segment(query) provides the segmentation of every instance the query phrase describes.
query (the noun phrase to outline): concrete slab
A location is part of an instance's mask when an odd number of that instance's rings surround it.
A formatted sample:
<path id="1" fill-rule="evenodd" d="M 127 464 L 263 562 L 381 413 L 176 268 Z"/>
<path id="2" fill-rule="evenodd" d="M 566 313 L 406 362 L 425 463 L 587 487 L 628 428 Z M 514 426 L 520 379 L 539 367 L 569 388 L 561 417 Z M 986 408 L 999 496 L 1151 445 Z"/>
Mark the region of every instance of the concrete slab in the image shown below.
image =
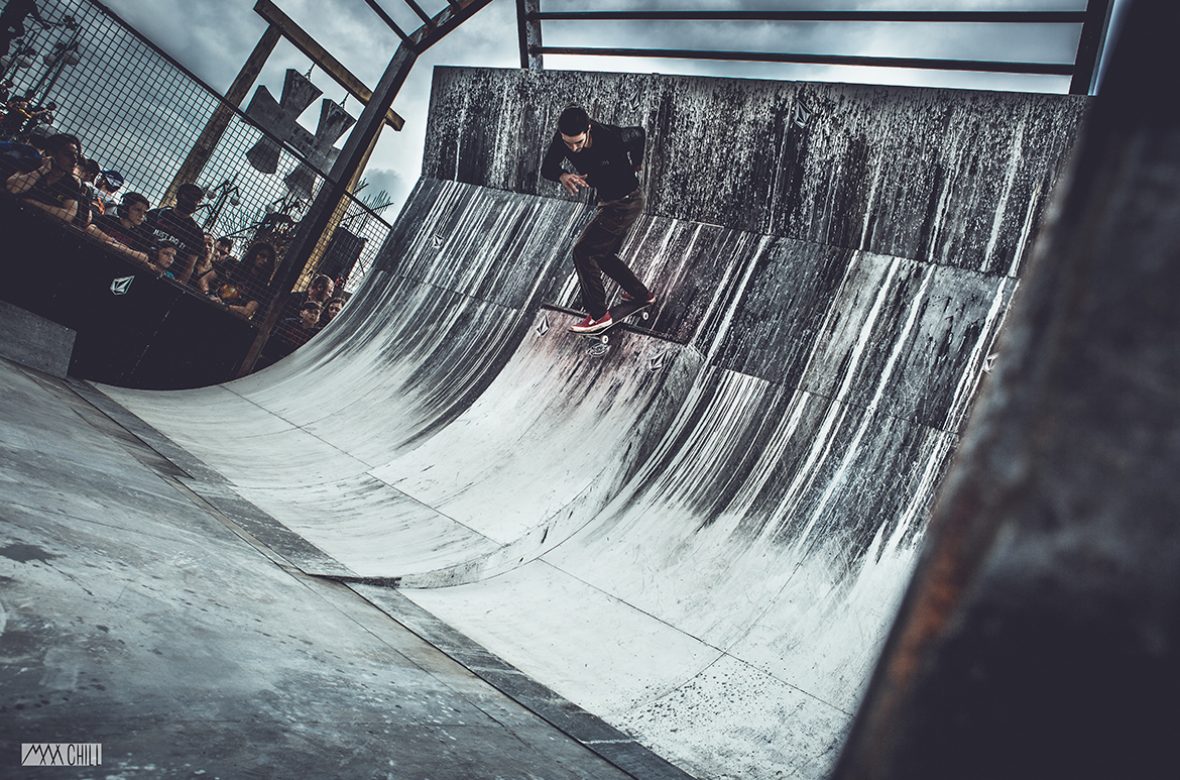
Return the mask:
<path id="1" fill-rule="evenodd" d="M 160 458 L 71 391 L 68 385 L 0 361 L 0 489 L 5 533 L 0 548 L 0 716 L 3 777 L 231 777 L 532 778 L 624 778 L 628 776 L 500 693 L 342 585 L 304 575 L 185 487 L 180 479 L 146 465 Z M 37 742 L 102 743 L 103 765 L 91 770 L 19 769 L 19 744 Z"/>
<path id="2" fill-rule="evenodd" d="M 65 377 L 68 372 L 76 334 L 75 330 L 51 321 L 4 301 L 0 301 L 0 330 L 5 336 L 0 342 L 0 357 L 5 358 L 58 377 Z"/>

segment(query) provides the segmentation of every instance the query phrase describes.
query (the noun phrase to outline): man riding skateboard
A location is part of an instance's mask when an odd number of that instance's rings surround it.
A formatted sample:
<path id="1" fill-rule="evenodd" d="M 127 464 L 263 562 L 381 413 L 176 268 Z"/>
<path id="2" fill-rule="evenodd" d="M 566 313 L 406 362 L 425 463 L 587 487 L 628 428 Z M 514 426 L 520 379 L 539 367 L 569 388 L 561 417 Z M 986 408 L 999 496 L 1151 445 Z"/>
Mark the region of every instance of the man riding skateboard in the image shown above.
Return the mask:
<path id="1" fill-rule="evenodd" d="M 590 316 L 570 328 L 574 333 L 589 334 L 599 333 L 615 325 L 607 306 L 602 277 L 603 272 L 623 288 L 625 301 L 655 302 L 655 296 L 617 255 L 629 231 L 644 209 L 644 199 L 637 176 L 643 161 L 645 133 L 642 127 L 618 127 L 592 120 L 581 106 L 569 106 L 559 116 L 558 126 L 544 158 L 541 173 L 548 180 L 560 183 L 570 195 L 585 187 L 595 187 L 598 197 L 596 212 L 572 248 L 583 303 Z M 576 172 L 565 171 L 562 165 L 567 159 Z"/>

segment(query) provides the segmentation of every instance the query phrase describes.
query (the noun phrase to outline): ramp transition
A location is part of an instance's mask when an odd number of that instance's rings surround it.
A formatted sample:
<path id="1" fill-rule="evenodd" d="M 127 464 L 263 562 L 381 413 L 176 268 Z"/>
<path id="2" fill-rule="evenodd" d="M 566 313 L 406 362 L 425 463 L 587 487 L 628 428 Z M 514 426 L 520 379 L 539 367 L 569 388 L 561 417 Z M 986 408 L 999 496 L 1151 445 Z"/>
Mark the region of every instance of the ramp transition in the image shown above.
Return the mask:
<path id="1" fill-rule="evenodd" d="M 289 359 L 243 380 L 191 392 L 103 391 L 230 482 L 233 490 L 326 554 L 301 564 L 314 573 L 398 581 L 403 595 L 532 679 L 630 735 L 694 776 L 714 778 L 822 777 L 830 770 L 915 560 L 933 497 L 946 472 L 1085 102 L 1073 98 L 621 75 L 438 69 L 424 173 L 384 248 L 381 268 L 329 329 Z M 569 100 L 581 100 L 595 117 L 649 128 L 648 207 L 623 252 L 662 298 L 651 336 L 624 331 L 604 356 L 564 332 L 571 318 L 552 309 L 577 304 L 568 248 L 590 211 L 581 201 L 554 197 L 536 179 L 544 137 Z"/>

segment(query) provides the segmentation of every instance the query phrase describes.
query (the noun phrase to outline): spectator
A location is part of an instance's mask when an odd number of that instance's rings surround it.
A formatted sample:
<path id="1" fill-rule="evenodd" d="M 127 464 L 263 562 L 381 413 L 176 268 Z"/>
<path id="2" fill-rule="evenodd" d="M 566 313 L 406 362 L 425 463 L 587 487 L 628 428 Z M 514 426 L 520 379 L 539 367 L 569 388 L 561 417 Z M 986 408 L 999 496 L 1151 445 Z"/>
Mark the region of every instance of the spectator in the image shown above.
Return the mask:
<path id="1" fill-rule="evenodd" d="M 288 354 L 309 341 L 320 329 L 320 322 L 322 310 L 320 304 L 314 301 L 308 300 L 300 306 L 295 316 L 281 321 L 277 328 L 280 338 L 286 342 L 284 352 Z"/>
<path id="2" fill-rule="evenodd" d="M 202 293 L 207 294 L 209 290 L 207 280 L 213 269 L 214 247 L 214 237 L 206 231 L 203 235 L 202 250 L 192 274 L 191 283 Z"/>
<path id="3" fill-rule="evenodd" d="M 13 141 L 0 141 L 0 181 L 5 181 L 14 173 L 26 173 L 38 169 L 44 161 L 41 151 L 30 144 Z"/>
<path id="4" fill-rule="evenodd" d="M 149 267 L 161 276 L 176 280 L 176 276 L 173 269 L 178 252 L 178 246 L 173 240 L 165 239 L 156 242 L 149 253 Z"/>
<path id="5" fill-rule="evenodd" d="M 314 301 L 324 307 L 333 296 L 334 288 L 334 283 L 328 275 L 318 274 L 312 280 L 306 291 L 293 291 L 289 293 L 285 303 L 281 320 L 293 319 L 297 317 L 299 309 L 305 301 Z"/>
<path id="6" fill-rule="evenodd" d="M 46 211 L 67 223 L 75 218 L 82 195 L 79 181 L 74 177 L 73 172 L 81 153 L 81 142 L 73 135 L 59 134 L 50 137 L 45 143 L 48 156 L 40 167 L 27 173 L 15 173 L 8 178 L 6 185 L 11 194 L 19 195 L 33 205 Z"/>
<path id="7" fill-rule="evenodd" d="M 214 262 L 215 266 L 221 266 L 228 269 L 236 265 L 238 261 L 232 254 L 234 243 L 233 239 L 227 236 L 223 236 L 215 241 L 215 253 Z"/>
<path id="8" fill-rule="evenodd" d="M 214 244 L 211 273 L 204 274 L 197 283 L 200 290 L 204 293 L 209 293 L 216 279 L 226 279 L 232 276 L 240 262 L 232 255 L 233 241 L 230 237 L 220 237 Z"/>
<path id="9" fill-rule="evenodd" d="M 43 106 L 38 106 L 27 111 L 29 115 L 20 131 L 21 136 L 39 132 L 37 130 L 40 125 L 53 126 L 55 122 L 55 117 L 54 112 L 57 108 L 57 104 L 51 101 Z"/>
<path id="10" fill-rule="evenodd" d="M 9 100 L 14 83 L 11 79 L 5 78 L 0 81 L 0 104 L 6 104 Z"/>
<path id="11" fill-rule="evenodd" d="M 127 192 L 114 212 L 98 216 L 91 225 L 89 232 L 131 258 L 146 265 L 151 262 L 146 251 L 150 245 L 151 237 L 142 226 L 150 206 L 146 197 L 137 192 Z"/>
<path id="12" fill-rule="evenodd" d="M 217 276 L 210 284 L 213 299 L 225 304 L 230 310 L 248 318 L 254 316 L 266 296 L 276 264 L 275 252 L 271 244 L 259 243 L 249 248 L 238 265 L 225 276 L 215 271 Z"/>
<path id="13" fill-rule="evenodd" d="M 324 327 L 338 316 L 345 304 L 345 299 L 340 297 L 335 297 L 328 302 L 321 316 L 320 328 Z"/>
<path id="14" fill-rule="evenodd" d="M 123 185 L 125 180 L 121 173 L 113 170 L 107 170 L 101 172 L 95 183 L 97 193 L 92 205 L 97 214 L 104 214 L 116 206 L 115 194 Z"/>
<path id="15" fill-rule="evenodd" d="M 99 174 L 100 167 L 97 162 L 89 158 L 82 158 L 75 168 L 75 174 L 79 180 L 83 198 L 79 200 L 77 210 L 72 224 L 82 230 L 86 230 L 92 221 L 93 201 L 97 194 L 94 182 Z"/>
<path id="16" fill-rule="evenodd" d="M 320 274 L 314 277 L 307 291 L 307 299 L 315 301 L 322 306 L 326 304 L 333 296 L 335 286 L 333 280 L 328 275 Z"/>
<path id="17" fill-rule="evenodd" d="M 0 125 L 0 136 L 7 138 L 15 138 L 19 136 L 23 127 L 31 116 L 30 99 L 26 96 L 17 96 L 9 99 L 5 107 L 6 113 L 3 121 Z"/>
<path id="18" fill-rule="evenodd" d="M 177 193 L 176 206 L 172 208 L 160 208 L 149 212 L 145 224 L 157 242 L 169 241 L 178 247 L 177 255 L 173 270 L 176 279 L 184 284 L 188 284 L 203 250 L 203 232 L 192 217 L 204 196 L 203 190 L 195 184 L 185 183 L 180 186 Z"/>

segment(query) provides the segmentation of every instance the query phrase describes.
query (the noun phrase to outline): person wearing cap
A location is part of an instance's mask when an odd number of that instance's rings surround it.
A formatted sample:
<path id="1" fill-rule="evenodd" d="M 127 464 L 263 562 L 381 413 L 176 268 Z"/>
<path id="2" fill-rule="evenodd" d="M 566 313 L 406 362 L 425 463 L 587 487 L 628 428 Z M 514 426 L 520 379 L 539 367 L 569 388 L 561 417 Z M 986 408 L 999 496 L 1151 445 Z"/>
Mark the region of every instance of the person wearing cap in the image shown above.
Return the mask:
<path id="1" fill-rule="evenodd" d="M 170 242 L 177 246 L 176 261 L 171 267 L 175 280 L 188 285 L 201 254 L 204 250 L 204 232 L 192 217 L 204 197 L 204 191 L 194 183 L 184 183 L 178 188 L 175 207 L 159 208 L 148 212 L 145 226 L 156 242 Z"/>
<path id="2" fill-rule="evenodd" d="M 68 223 L 72 221 L 77 213 L 79 203 L 83 196 L 79 180 L 73 174 L 81 154 L 81 142 L 77 137 L 66 134 L 57 134 L 46 140 L 46 160 L 36 169 L 28 172 L 12 174 L 7 180 L 6 187 L 10 193 L 20 196 L 27 202 Z"/>
<path id="3" fill-rule="evenodd" d="M 117 204 L 114 194 L 124 185 L 124 177 L 118 171 L 112 170 L 101 171 L 95 183 L 96 192 L 93 204 L 94 209 L 97 214 L 105 214 Z"/>

